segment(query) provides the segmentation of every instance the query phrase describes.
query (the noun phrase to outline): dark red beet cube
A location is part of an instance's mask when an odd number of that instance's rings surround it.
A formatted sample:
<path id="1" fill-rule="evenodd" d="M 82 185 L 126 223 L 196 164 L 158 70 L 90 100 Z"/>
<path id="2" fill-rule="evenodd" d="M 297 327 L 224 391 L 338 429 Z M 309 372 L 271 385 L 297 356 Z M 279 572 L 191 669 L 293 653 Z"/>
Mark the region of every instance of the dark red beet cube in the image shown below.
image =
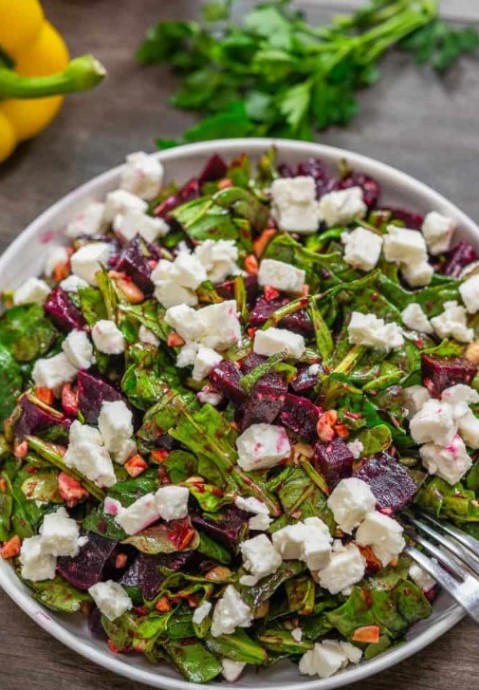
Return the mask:
<path id="1" fill-rule="evenodd" d="M 330 488 L 334 488 L 338 484 L 340 480 L 351 476 L 354 458 L 346 443 L 341 438 L 337 437 L 330 443 L 318 441 L 315 446 L 313 459 L 324 476 Z"/>
<path id="2" fill-rule="evenodd" d="M 13 428 L 16 438 L 21 439 L 25 436 L 30 435 L 42 435 L 42 432 L 49 431 L 50 433 L 55 432 L 55 440 L 59 442 L 67 440 L 69 435 L 69 430 L 72 420 L 62 415 L 57 416 L 46 410 L 36 405 L 25 397 L 20 398 L 20 406 L 22 409 L 22 415 L 15 423 Z"/>
<path id="3" fill-rule="evenodd" d="M 276 310 L 288 304 L 291 300 L 287 297 L 282 297 L 271 300 L 267 300 L 261 297 L 259 297 L 256 303 L 250 312 L 249 323 L 254 327 L 260 327 L 267 321 Z M 313 333 L 313 328 L 311 320 L 306 311 L 301 310 L 288 316 L 281 320 L 278 326 L 303 335 L 309 338 Z"/>
<path id="4" fill-rule="evenodd" d="M 152 270 L 149 261 L 153 256 L 145 242 L 137 234 L 133 239 L 120 253 L 116 266 L 116 270 L 126 273 L 139 288 L 147 295 L 152 293 L 154 286 L 150 278 Z"/>
<path id="5" fill-rule="evenodd" d="M 240 403 L 247 399 L 246 393 L 242 388 L 240 383 L 242 375 L 235 363 L 229 360 L 224 360 L 213 368 L 209 375 L 210 380 L 216 390 L 223 394 L 229 399 L 236 403 Z"/>
<path id="6" fill-rule="evenodd" d="M 408 472 L 406 468 L 388 453 L 381 453 L 376 457 L 372 457 L 355 473 L 355 477 L 364 481 L 369 485 L 377 501 L 378 506 L 382 509 L 389 509 L 394 512 L 401 510 L 412 500 L 418 489 L 417 485 Z"/>
<path id="7" fill-rule="evenodd" d="M 191 519 L 193 526 L 224 546 L 232 553 L 237 553 L 240 544 L 243 540 L 248 529 L 248 524 L 249 514 L 233 506 L 226 507 L 221 513 L 213 514 L 192 515 Z"/>
<path id="8" fill-rule="evenodd" d="M 123 575 L 119 583 L 126 587 L 139 587 L 145 599 L 150 600 L 154 598 L 158 593 L 159 588 L 165 577 L 159 570 L 160 567 L 164 567 L 170 570 L 176 571 L 184 569 L 188 562 L 193 558 L 198 559 L 196 552 L 192 551 L 170 554 L 151 555 L 140 553 Z"/>
<path id="9" fill-rule="evenodd" d="M 339 189 L 347 189 L 353 187 L 360 187 L 363 191 L 363 196 L 365 204 L 370 208 L 376 206 L 378 202 L 381 192 L 380 184 L 374 179 L 362 173 L 351 173 L 340 181 L 339 185 Z"/>
<path id="10" fill-rule="evenodd" d="M 478 367 L 463 357 L 442 357 L 422 354 L 422 373 L 424 384 L 431 389 L 431 393 L 440 394 L 445 389 L 458 384 L 464 384 L 469 385 L 477 374 Z"/>
<path id="11" fill-rule="evenodd" d="M 86 321 L 81 313 L 71 301 L 67 293 L 62 288 L 55 288 L 49 295 L 44 305 L 45 312 L 50 315 L 53 321 L 57 327 L 64 331 L 79 330 L 84 329 L 86 325 Z"/>
<path id="12" fill-rule="evenodd" d="M 424 221 L 424 216 L 416 212 L 400 208 L 388 207 L 380 210 L 390 211 L 391 215 L 391 220 L 397 220 L 403 222 L 405 226 L 410 229 L 420 230 Z"/>
<path id="13" fill-rule="evenodd" d="M 101 536 L 95 533 L 88 533 L 88 541 L 80 550 L 77 556 L 72 558 L 68 557 L 62 557 L 57 560 L 57 571 L 63 578 L 82 591 L 86 591 L 91 587 L 104 579 L 108 576 L 112 558 L 117 545 L 116 541 Z"/>
<path id="14" fill-rule="evenodd" d="M 292 390 L 296 393 L 311 393 L 318 382 L 318 375 L 310 373 L 310 365 L 300 368 L 297 375 L 294 380 L 290 384 Z M 320 373 L 325 373 L 321 366 Z"/>
<path id="15" fill-rule="evenodd" d="M 283 407 L 286 390 L 278 390 L 278 387 L 268 385 L 263 382 L 271 374 L 268 374 L 255 385 L 247 401 L 243 405 L 240 413 L 241 425 L 241 430 L 245 429 L 253 424 L 264 423 L 271 424 L 276 418 Z"/>
<path id="16" fill-rule="evenodd" d="M 247 302 L 249 307 L 252 307 L 257 297 L 258 291 L 258 283 L 256 275 L 249 275 L 244 278 Z M 216 286 L 216 290 L 220 296 L 226 299 L 234 299 L 234 280 L 230 280 Z"/>
<path id="17" fill-rule="evenodd" d="M 287 394 L 285 397 L 283 408 L 280 414 L 280 420 L 282 424 L 292 430 L 300 437 L 306 441 L 313 442 L 317 438 L 316 425 L 321 409 L 309 400 L 309 399 L 291 394 Z"/>
<path id="18" fill-rule="evenodd" d="M 88 424 L 96 424 L 98 419 L 103 402 L 113 402 L 119 400 L 123 400 L 121 393 L 108 383 L 102 379 L 86 371 L 81 370 L 78 374 L 77 380 L 78 390 L 78 402 L 79 408 Z"/>
<path id="19" fill-rule="evenodd" d="M 217 154 L 214 154 L 207 162 L 200 175 L 199 181 L 200 186 L 207 182 L 219 180 L 225 177 L 228 168 L 223 158 Z"/>
<path id="20" fill-rule="evenodd" d="M 438 271 L 443 274 L 454 278 L 458 278 L 466 266 L 478 259 L 476 252 L 471 244 L 466 241 L 460 241 L 455 247 L 446 254 L 446 259 L 444 263 L 438 267 Z"/>
<path id="21" fill-rule="evenodd" d="M 264 363 L 268 359 L 264 356 L 254 353 L 250 353 L 252 354 L 247 355 L 244 359 L 240 361 L 240 365 L 241 369 L 244 374 L 248 374 L 250 372 L 258 366 Z"/>

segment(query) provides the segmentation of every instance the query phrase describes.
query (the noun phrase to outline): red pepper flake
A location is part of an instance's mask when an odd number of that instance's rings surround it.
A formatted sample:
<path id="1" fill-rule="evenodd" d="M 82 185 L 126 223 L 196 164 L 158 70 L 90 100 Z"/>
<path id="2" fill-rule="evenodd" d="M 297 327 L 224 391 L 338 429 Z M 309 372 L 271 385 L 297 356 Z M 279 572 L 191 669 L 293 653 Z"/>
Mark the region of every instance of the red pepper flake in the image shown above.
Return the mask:
<path id="1" fill-rule="evenodd" d="M 248 336 L 252 339 L 254 339 L 255 335 L 257 329 L 253 327 L 249 327 L 247 330 L 247 332 Z"/>
<path id="2" fill-rule="evenodd" d="M 1 478 L 0 481 L 0 492 L 2 493 L 6 493 L 8 487 L 7 482 L 5 479 Z"/>

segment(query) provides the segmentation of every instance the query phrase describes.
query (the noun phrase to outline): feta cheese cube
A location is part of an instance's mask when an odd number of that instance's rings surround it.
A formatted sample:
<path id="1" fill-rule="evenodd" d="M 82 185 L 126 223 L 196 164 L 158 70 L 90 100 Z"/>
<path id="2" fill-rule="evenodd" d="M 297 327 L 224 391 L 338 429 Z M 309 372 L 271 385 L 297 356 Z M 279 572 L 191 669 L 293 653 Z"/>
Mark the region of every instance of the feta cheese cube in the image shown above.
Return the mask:
<path id="1" fill-rule="evenodd" d="M 410 422 L 410 432 L 414 441 L 419 444 L 431 442 L 443 445 L 448 445 L 452 440 L 456 432 L 456 427 L 453 407 L 448 403 L 434 399 L 430 399 L 424 403 L 420 410 L 414 415 Z"/>
<path id="2" fill-rule="evenodd" d="M 254 584 L 264 577 L 273 574 L 280 566 L 282 562 L 281 556 L 266 535 L 262 534 L 250 539 L 246 540 L 241 543 L 240 548 L 243 559 L 243 565 L 245 569 L 249 571 L 254 578 Z"/>
<path id="3" fill-rule="evenodd" d="M 410 419 L 416 414 L 431 397 L 427 388 L 420 385 L 414 385 L 403 389 L 404 400 L 407 408 L 407 417 Z"/>
<path id="4" fill-rule="evenodd" d="M 48 277 L 52 277 L 56 267 L 59 264 L 65 264 L 69 259 L 69 254 L 66 247 L 62 246 L 57 246 L 51 248 L 48 252 L 44 268 L 44 274 Z"/>
<path id="5" fill-rule="evenodd" d="M 117 480 L 115 475 L 111 458 L 106 448 L 87 441 L 76 444 L 70 443 L 64 457 L 65 464 L 69 467 L 73 467 L 83 474 L 92 481 L 99 487 L 109 487 L 115 484 Z"/>
<path id="6" fill-rule="evenodd" d="M 479 275 L 473 275 L 460 285 L 459 290 L 463 301 L 469 314 L 476 314 L 479 310 Z"/>
<path id="7" fill-rule="evenodd" d="M 207 275 L 205 270 L 197 256 L 186 251 L 180 251 L 177 256 L 174 262 L 174 269 L 172 275 L 176 283 L 183 287 L 194 290 L 198 288 L 201 283 L 207 280 Z"/>
<path id="8" fill-rule="evenodd" d="M 59 287 L 68 293 L 72 293 L 77 292 L 82 289 L 88 287 L 88 283 L 81 278 L 72 274 L 59 283 Z"/>
<path id="9" fill-rule="evenodd" d="M 239 257 L 238 248 L 233 240 L 222 240 L 216 241 L 210 240 L 206 240 L 195 248 L 195 255 L 199 260 L 207 274 L 207 278 L 214 284 L 223 283 L 230 275 L 236 275 L 241 271 L 236 263 Z"/>
<path id="10" fill-rule="evenodd" d="M 241 328 L 238 316 L 238 312 L 236 300 L 229 300 L 221 303 L 209 305 L 199 310 L 199 317 L 203 327 L 203 331 L 201 339 L 202 344 L 220 352 L 237 343 L 241 338 Z"/>
<path id="11" fill-rule="evenodd" d="M 148 243 L 152 243 L 159 237 L 163 237 L 169 232 L 170 228 L 168 224 L 162 219 L 152 217 L 138 210 L 133 209 L 127 211 L 124 215 L 120 214 L 116 215 L 113 221 L 113 227 L 114 231 L 126 240 L 130 241 L 138 234 Z"/>
<path id="12" fill-rule="evenodd" d="M 263 330 L 259 330 L 255 332 L 254 347 L 254 351 L 256 354 L 269 356 L 285 352 L 287 357 L 297 359 L 301 358 L 306 349 L 305 341 L 303 336 L 284 329 L 272 327 Z"/>
<path id="13" fill-rule="evenodd" d="M 137 453 L 137 445 L 133 438 L 129 438 L 122 443 L 120 449 L 113 454 L 113 458 L 114 462 L 120 465 L 124 465 L 131 457 Z"/>
<path id="14" fill-rule="evenodd" d="M 97 285 L 96 275 L 100 269 L 108 264 L 111 249 L 109 244 L 105 242 L 93 242 L 80 247 L 71 257 L 71 263 L 72 273 L 93 286 Z"/>
<path id="15" fill-rule="evenodd" d="M 350 544 L 344 548 L 335 548 L 332 553 L 329 563 L 319 572 L 318 577 L 320 586 L 326 589 L 332 594 L 336 594 L 350 587 L 360 581 L 364 576 L 366 562 L 356 545 Z"/>
<path id="16" fill-rule="evenodd" d="M 121 400 L 111 402 L 103 401 L 98 419 L 98 425 L 104 444 L 108 451 L 115 453 L 120 452 L 124 444 L 133 434 L 133 417 L 132 413 L 128 408 L 125 402 Z"/>
<path id="17" fill-rule="evenodd" d="M 458 419 L 464 415 L 469 411 L 469 405 L 479 402 L 479 394 L 476 390 L 465 384 L 457 384 L 444 390 L 441 395 L 441 400 L 451 405 L 453 408 L 454 419 Z"/>
<path id="18" fill-rule="evenodd" d="M 186 305 L 191 307 L 198 305 L 198 298 L 196 294 L 193 290 L 183 287 L 171 281 L 158 281 L 155 285 L 154 296 L 162 306 L 168 309 L 178 306 Z"/>
<path id="19" fill-rule="evenodd" d="M 115 520 L 120 527 L 129 535 L 133 535 L 145 529 L 150 525 L 160 519 L 160 516 L 157 504 L 155 493 L 148 493 L 135 501 L 133 504 L 125 508 L 121 508 L 117 513 Z"/>
<path id="20" fill-rule="evenodd" d="M 397 557 L 405 547 L 405 541 L 403 537 L 403 528 L 397 521 L 387 515 L 376 511 L 369 513 L 359 527 L 356 533 L 356 541 L 359 545 L 371 547 L 375 555 L 380 561 L 384 567 Z"/>
<path id="21" fill-rule="evenodd" d="M 160 343 L 159 339 L 152 331 L 147 328 L 141 323 L 138 334 L 139 339 L 143 344 L 147 345 L 151 345 L 157 347 Z"/>
<path id="22" fill-rule="evenodd" d="M 107 194 L 104 207 L 103 220 L 106 223 L 112 223 L 117 215 L 124 215 L 129 211 L 134 210 L 145 213 L 148 208 L 148 204 L 137 196 L 123 189 L 117 189 Z"/>
<path id="23" fill-rule="evenodd" d="M 470 409 L 458 421 L 458 431 L 465 443 L 474 450 L 479 449 L 479 420 Z"/>
<path id="24" fill-rule="evenodd" d="M 320 207 L 316 199 L 316 187 L 315 180 L 309 176 L 299 176 L 294 178 L 279 178 L 274 180 L 271 187 L 272 214 L 281 230 L 287 232 L 294 232 L 302 234 L 311 234 L 318 230 L 321 217 Z"/>
<path id="25" fill-rule="evenodd" d="M 345 225 L 349 225 L 355 220 L 363 218 L 366 215 L 367 207 L 363 199 L 363 190 L 359 187 L 352 187 L 343 190 L 330 192 L 322 197 L 319 203 L 319 210 L 321 217 L 326 223 L 328 227 Z"/>
<path id="26" fill-rule="evenodd" d="M 327 501 L 328 506 L 333 514 L 335 521 L 342 531 L 348 534 L 352 533 L 354 528 L 358 526 L 370 511 L 374 510 L 376 505 L 376 499 L 367 483 L 357 478 L 352 477 L 341 480 L 330 495 Z"/>
<path id="27" fill-rule="evenodd" d="M 217 637 L 224 634 L 226 635 L 231 634 L 235 631 L 237 627 L 248 628 L 252 624 L 253 618 L 251 609 L 242 599 L 239 593 L 232 585 L 228 585 L 225 590 L 222 597 L 218 601 L 214 609 L 211 630 L 212 637 Z"/>
<path id="28" fill-rule="evenodd" d="M 192 375 L 193 380 L 200 381 L 204 379 L 217 364 L 223 360 L 222 356 L 210 348 L 200 345 L 195 360 Z"/>
<path id="29" fill-rule="evenodd" d="M 222 669 L 222 674 L 225 679 L 229 682 L 235 682 L 240 676 L 246 666 L 245 662 L 238 661 L 234 661 L 226 658 L 221 659 Z"/>
<path id="30" fill-rule="evenodd" d="M 199 342 L 204 334 L 204 325 L 200 317 L 200 310 L 196 311 L 185 304 L 182 304 L 168 308 L 165 314 L 165 320 L 168 325 L 185 340 L 186 343 L 192 341 Z M 194 359 L 188 363 L 194 364 Z M 195 351 L 194 356 L 197 356 Z"/>
<path id="31" fill-rule="evenodd" d="M 350 643 L 344 641 L 340 641 L 339 644 L 342 650 L 346 655 L 350 663 L 354 664 L 358 664 L 362 657 L 363 653 L 361 649 Z"/>
<path id="32" fill-rule="evenodd" d="M 383 241 L 381 236 L 362 227 L 358 227 L 350 233 L 343 233 L 341 239 L 345 247 L 344 258 L 345 262 L 357 269 L 365 271 L 370 271 L 376 267 L 380 257 Z"/>
<path id="33" fill-rule="evenodd" d="M 56 557 L 51 554 L 45 552 L 43 549 L 42 537 L 38 535 L 23 540 L 20 553 L 21 573 L 23 579 L 35 582 L 54 579 L 56 575 Z"/>
<path id="34" fill-rule="evenodd" d="M 326 566 L 330 560 L 332 539 L 327 525 L 317 517 L 311 517 L 293 525 L 289 525 L 275 532 L 272 536 L 273 544 L 284 560 L 302 560 L 311 571 L 317 571 Z"/>
<path id="35" fill-rule="evenodd" d="M 79 527 L 75 520 L 71 519 L 64 508 L 59 508 L 56 512 L 45 515 L 44 519 L 39 531 L 42 538 L 42 550 L 47 553 L 56 557 L 62 556 L 67 557 L 73 557 L 77 556 L 81 545 L 80 532 Z"/>
<path id="36" fill-rule="evenodd" d="M 82 424 L 76 419 L 72 424 L 69 431 L 69 444 L 78 444 L 84 442 L 92 443 L 96 445 L 102 445 L 103 441 L 100 432 L 94 427 L 88 425 Z"/>
<path id="37" fill-rule="evenodd" d="M 33 277 L 26 280 L 20 287 L 15 290 L 13 301 L 15 305 L 18 305 L 30 303 L 38 303 L 43 304 L 50 293 L 51 290 L 46 281 Z"/>
<path id="38" fill-rule="evenodd" d="M 162 165 L 155 155 L 142 152 L 136 152 L 127 156 L 126 161 L 122 171 L 121 178 L 120 187 L 146 200 L 152 200 L 157 197 L 161 189 L 164 174 L 164 170 Z"/>
<path id="39" fill-rule="evenodd" d="M 377 317 L 373 314 L 364 314 L 354 311 L 352 313 L 350 322 L 348 327 L 349 341 L 352 344 L 364 345 L 382 351 L 387 351 L 404 346 L 404 340 L 401 329 L 398 324 L 392 322 L 386 324 L 384 320 Z"/>
<path id="40" fill-rule="evenodd" d="M 188 511 L 189 490 L 185 487 L 174 485 L 165 485 L 156 491 L 155 498 L 156 507 L 161 518 L 166 521 L 178 520 L 187 517 Z"/>
<path id="41" fill-rule="evenodd" d="M 78 373 L 78 369 L 70 362 L 66 355 L 62 352 L 52 357 L 39 359 L 35 363 L 32 372 L 32 380 L 36 386 L 54 389 L 66 383 L 73 381 Z"/>
<path id="42" fill-rule="evenodd" d="M 257 499 L 253 497 L 244 498 L 238 495 L 235 500 L 236 507 L 243 511 L 253 513 L 254 517 L 250 518 L 248 523 L 249 525 L 249 529 L 255 531 L 266 531 L 273 520 L 269 516 L 269 511 L 266 505 Z"/>
<path id="43" fill-rule="evenodd" d="M 467 323 L 466 310 L 455 301 L 449 301 L 444 303 L 444 311 L 439 315 L 431 319 L 431 323 L 437 335 L 442 338 L 452 337 L 461 342 L 471 342 L 474 336 L 474 332 L 472 328 L 467 328 Z"/>
<path id="44" fill-rule="evenodd" d="M 418 231 L 400 227 L 393 225 L 387 225 L 387 234 L 384 238 L 384 255 L 387 261 L 402 264 L 417 264 L 427 260 L 427 249 L 425 240 L 422 234 Z"/>
<path id="45" fill-rule="evenodd" d="M 73 366 L 79 369 L 89 369 L 93 362 L 93 347 L 85 331 L 79 330 L 73 330 L 68 335 L 62 344 L 63 351 Z"/>
<path id="46" fill-rule="evenodd" d="M 195 362 L 199 347 L 198 343 L 194 342 L 187 342 L 181 349 L 177 357 L 177 361 L 176 363 L 177 367 L 181 368 L 189 366 L 193 366 Z"/>
<path id="47" fill-rule="evenodd" d="M 299 643 L 302 641 L 303 633 L 302 629 L 300 627 L 296 627 L 291 631 L 291 635 L 294 640 Z"/>
<path id="48" fill-rule="evenodd" d="M 270 424 L 261 423 L 251 425 L 237 438 L 236 443 L 238 454 L 238 465 L 243 469 L 247 471 L 265 469 L 275 466 L 290 455 L 291 448 L 288 436 L 286 430 L 282 427 L 272 425 Z"/>
<path id="49" fill-rule="evenodd" d="M 211 611 L 212 607 L 212 603 L 208 601 L 204 601 L 203 603 L 194 610 L 193 617 L 193 623 L 197 625 L 201 625 L 206 618 L 207 618 Z"/>
<path id="50" fill-rule="evenodd" d="M 98 351 L 112 355 L 117 355 L 123 353 L 125 349 L 125 340 L 123 334 L 113 321 L 109 320 L 98 320 L 92 328 L 92 337 L 94 344 Z"/>
<path id="51" fill-rule="evenodd" d="M 75 238 L 85 236 L 93 236 L 101 233 L 102 229 L 105 204 L 93 201 L 85 206 L 85 208 L 67 225 L 65 233 L 69 238 Z"/>
<path id="52" fill-rule="evenodd" d="M 409 576 L 417 586 L 425 592 L 430 591 L 436 584 L 436 582 L 428 573 L 415 563 L 412 563 L 410 567 L 408 572 Z"/>
<path id="53" fill-rule="evenodd" d="M 301 293 L 304 287 L 306 275 L 304 271 L 284 262 L 271 259 L 263 259 L 260 265 L 258 275 L 258 282 L 260 286 L 270 286 L 284 292 L 297 293 Z"/>
<path id="54" fill-rule="evenodd" d="M 401 312 L 401 317 L 406 327 L 417 332 L 422 333 L 430 334 L 434 332 L 434 330 L 427 317 L 420 305 L 416 303 L 411 303 Z"/>
<path id="55" fill-rule="evenodd" d="M 196 398 L 203 404 L 208 404 L 213 406 L 217 406 L 222 402 L 223 398 L 222 394 L 213 390 L 210 386 L 206 385 L 196 394 Z"/>
<path id="56" fill-rule="evenodd" d="M 456 227 L 455 222 L 451 219 L 437 212 L 429 212 L 426 216 L 421 229 L 426 241 L 430 255 L 438 255 L 448 251 L 450 247 L 452 237 Z"/>
<path id="57" fill-rule="evenodd" d="M 126 591 L 119 583 L 110 580 L 106 582 L 100 582 L 90 587 L 88 591 L 100 611 L 108 620 L 113 621 L 125 613 L 133 608 L 133 603 Z"/>
<path id="58" fill-rule="evenodd" d="M 427 286 L 431 282 L 434 271 L 433 267 L 425 259 L 424 261 L 405 263 L 401 264 L 401 273 L 404 280 L 412 287 L 422 287 Z"/>
<path id="59" fill-rule="evenodd" d="M 439 445 L 432 443 L 427 443 L 420 448 L 420 453 L 423 465 L 427 469 L 429 473 L 439 476 L 451 485 L 453 485 L 460 481 L 472 465 L 472 460 L 468 454 L 463 440 L 456 434 L 447 446 Z"/>
<path id="60" fill-rule="evenodd" d="M 299 663 L 299 670 L 301 674 L 312 676 L 317 675 L 321 678 L 328 678 L 336 673 L 347 664 L 347 656 L 339 645 L 334 647 L 328 646 L 324 641 L 315 644 L 313 649 L 306 652 L 301 659 Z"/>

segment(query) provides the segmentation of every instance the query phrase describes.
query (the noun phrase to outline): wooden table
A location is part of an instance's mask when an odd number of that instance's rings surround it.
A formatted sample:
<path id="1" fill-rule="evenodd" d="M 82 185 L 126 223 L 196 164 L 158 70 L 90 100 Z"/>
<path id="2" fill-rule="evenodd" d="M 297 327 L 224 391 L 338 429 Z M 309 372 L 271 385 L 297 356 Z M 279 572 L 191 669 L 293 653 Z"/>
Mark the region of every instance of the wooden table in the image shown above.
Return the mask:
<path id="1" fill-rule="evenodd" d="M 155 136 L 174 137 L 194 120 L 188 115 L 171 110 L 167 101 L 175 80 L 163 69 L 138 66 L 132 55 L 146 28 L 159 19 L 192 17 L 198 4 L 192 0 L 44 0 L 47 13 L 65 35 L 73 54 L 95 53 L 109 69 L 109 80 L 96 92 L 70 98 L 53 126 L 38 139 L 21 147 L 13 158 L 0 169 L 0 250 L 34 218 L 65 193 L 99 173 L 121 162 L 127 153 L 140 149 L 153 150 Z M 474 217 L 479 218 L 479 140 L 477 129 L 479 106 L 479 72 L 475 60 L 468 60 L 441 81 L 428 70 L 415 70 L 404 55 L 391 55 L 383 65 L 383 80 L 374 88 L 361 95 L 361 115 L 348 130 L 334 129 L 321 136 L 321 141 L 364 153 L 408 172 L 436 188 Z M 133 690 L 134 685 L 84 660 L 44 633 L 5 596 L 0 594 L 0 690 Z M 476 663 L 478 632 L 473 624 L 466 621 L 420 654 L 385 673 L 355 686 L 358 690 L 449 690 L 463 687 L 472 690 L 479 689 L 479 673 Z M 471 0 L 444 0 L 443 12 L 460 19 L 479 20 L 479 6 Z M 326 18 L 334 8 L 351 6 L 349 0 L 306 0 L 314 19 Z"/>

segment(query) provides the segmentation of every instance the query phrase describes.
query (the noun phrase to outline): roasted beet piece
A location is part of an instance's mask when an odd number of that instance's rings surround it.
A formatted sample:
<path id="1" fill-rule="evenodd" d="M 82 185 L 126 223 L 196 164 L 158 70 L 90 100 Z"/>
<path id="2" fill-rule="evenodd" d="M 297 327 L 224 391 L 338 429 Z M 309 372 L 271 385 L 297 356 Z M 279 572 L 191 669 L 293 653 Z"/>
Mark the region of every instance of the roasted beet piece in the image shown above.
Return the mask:
<path id="1" fill-rule="evenodd" d="M 89 629 L 93 636 L 99 639 L 107 640 L 108 637 L 105 631 L 101 622 L 101 617 L 102 615 L 98 607 L 94 605 L 91 609 L 88 616 L 88 625 Z"/>
<path id="2" fill-rule="evenodd" d="M 261 364 L 265 362 L 267 358 L 261 355 L 255 353 L 251 353 L 244 358 L 240 362 L 240 366 L 243 373 L 247 374 Z"/>
<path id="3" fill-rule="evenodd" d="M 20 400 L 20 406 L 22 409 L 22 415 L 15 423 L 13 428 L 16 438 L 21 439 L 27 435 L 42 435 L 42 432 L 48 431 L 50 439 L 60 442 L 64 441 L 68 439 L 70 425 L 72 421 L 61 414 L 57 416 L 46 410 L 36 405 L 24 396 Z"/>
<path id="4" fill-rule="evenodd" d="M 81 370 L 78 374 L 77 380 L 78 390 L 78 402 L 79 408 L 88 424 L 96 424 L 98 419 L 103 401 L 111 402 L 124 399 L 121 393 L 104 380 L 86 371 Z"/>
<path id="5" fill-rule="evenodd" d="M 198 197 L 200 193 L 200 184 L 198 178 L 192 178 L 176 193 L 171 195 L 154 209 L 154 215 L 168 220 L 172 211 L 180 205 Z"/>
<path id="6" fill-rule="evenodd" d="M 207 162 L 199 177 L 199 182 L 200 186 L 207 182 L 219 180 L 225 177 L 228 168 L 223 158 L 217 154 L 214 154 Z"/>
<path id="7" fill-rule="evenodd" d="M 381 192 L 380 184 L 374 179 L 362 173 L 355 173 L 353 172 L 348 175 L 339 182 L 338 189 L 347 189 L 353 187 L 360 187 L 363 191 L 363 196 L 365 204 L 370 208 L 376 206 L 378 202 Z"/>
<path id="8" fill-rule="evenodd" d="M 314 387 L 318 382 L 318 378 L 317 374 L 310 373 L 310 366 L 308 365 L 299 369 L 295 379 L 289 384 L 295 393 L 308 393 L 312 391 Z M 324 373 L 324 371 L 321 367 L 321 373 Z"/>
<path id="9" fill-rule="evenodd" d="M 444 390 L 459 383 L 469 385 L 477 374 L 478 367 L 463 357 L 442 357 L 422 354 L 422 374 L 424 384 L 434 393 L 438 395 Z"/>
<path id="10" fill-rule="evenodd" d="M 334 488 L 338 484 L 341 479 L 351 476 L 354 457 L 347 445 L 341 438 L 337 437 L 330 443 L 318 441 L 315 446 L 313 459 L 324 476 L 330 488 Z"/>
<path id="11" fill-rule="evenodd" d="M 382 210 L 387 211 L 391 213 L 391 220 L 395 220 L 402 221 L 407 228 L 411 229 L 420 230 L 424 221 L 424 216 L 416 212 L 400 208 L 392 207 L 386 207 L 381 209 Z"/>
<path id="12" fill-rule="evenodd" d="M 460 241 L 455 247 L 446 254 L 446 259 L 444 263 L 438 267 L 438 271 L 443 274 L 454 278 L 458 278 L 466 266 L 478 259 L 478 257 L 472 245 L 466 241 Z"/>
<path id="13" fill-rule="evenodd" d="M 214 367 L 210 373 L 209 378 L 215 389 L 224 395 L 229 399 L 236 403 L 240 403 L 246 400 L 247 396 L 245 392 L 241 387 L 240 382 L 242 375 L 235 363 L 229 360 L 224 360 Z"/>
<path id="14" fill-rule="evenodd" d="M 328 173 L 322 161 L 316 158 L 311 158 L 306 161 L 299 163 L 296 170 L 296 176 L 310 176 L 314 178 L 316 185 L 316 189 L 317 197 L 319 198 L 324 194 L 333 189 L 335 185 L 335 181 Z"/>
<path id="15" fill-rule="evenodd" d="M 68 557 L 62 557 L 57 560 L 57 571 L 63 578 L 82 591 L 86 591 L 95 584 L 105 579 L 109 574 L 109 566 L 117 545 L 116 541 L 106 538 L 94 533 L 88 533 L 88 541 L 80 550 L 77 556 L 72 558 Z"/>
<path id="16" fill-rule="evenodd" d="M 154 258 L 145 242 L 137 234 L 120 253 L 116 266 L 116 270 L 125 272 L 141 289 L 144 293 L 148 295 L 152 293 L 154 285 L 150 278 L 152 270 L 148 260 Z"/>
<path id="17" fill-rule="evenodd" d="M 153 599 L 157 594 L 160 586 L 165 577 L 159 570 L 160 567 L 165 567 L 171 570 L 176 571 L 184 569 L 190 560 L 202 558 L 195 552 L 190 551 L 180 553 L 153 555 L 139 553 L 128 569 L 123 575 L 120 581 L 121 584 L 127 587 L 139 587 L 143 595 L 146 599 Z"/>
<path id="18" fill-rule="evenodd" d="M 220 513 L 214 515 L 210 514 L 206 515 L 191 515 L 191 520 L 194 527 L 221 544 L 231 552 L 235 554 L 238 550 L 240 542 L 244 539 L 248 526 L 249 514 L 233 506 L 229 506 Z"/>
<path id="19" fill-rule="evenodd" d="M 276 418 L 283 407 L 285 398 L 285 391 L 281 391 L 263 384 L 261 379 L 254 387 L 248 399 L 241 409 L 239 414 L 241 429 L 244 430 L 253 424 L 264 423 L 271 424 Z"/>
<path id="20" fill-rule="evenodd" d="M 312 442 L 317 438 L 316 425 L 321 409 L 309 400 L 310 399 L 290 394 L 285 395 L 283 408 L 280 414 L 280 420 L 282 424 L 290 429 L 307 442 Z"/>
<path id="21" fill-rule="evenodd" d="M 401 510 L 412 500 L 418 489 L 416 484 L 404 466 L 388 453 L 384 452 L 370 459 L 355 473 L 355 477 L 364 481 L 369 485 L 377 501 L 378 506 L 382 509 L 388 509 L 394 512 Z"/>
<path id="22" fill-rule="evenodd" d="M 55 288 L 49 295 L 44 305 L 45 312 L 50 315 L 54 323 L 63 331 L 70 331 L 74 329 L 80 330 L 86 326 L 86 322 L 82 314 L 74 305 L 71 301 L 67 293 L 61 288 Z"/>
<path id="23" fill-rule="evenodd" d="M 249 275 L 244 278 L 247 300 L 249 308 L 253 306 L 258 294 L 258 283 L 256 275 Z M 226 299 L 234 299 L 234 280 L 230 280 L 216 286 L 216 290 L 220 296 Z"/>
<path id="24" fill-rule="evenodd" d="M 260 327 L 266 322 L 277 309 L 288 304 L 291 300 L 285 297 L 269 300 L 260 297 L 250 312 L 249 323 L 254 327 Z M 308 337 L 313 334 L 313 326 L 310 318 L 306 311 L 300 310 L 282 319 L 278 326 Z"/>

